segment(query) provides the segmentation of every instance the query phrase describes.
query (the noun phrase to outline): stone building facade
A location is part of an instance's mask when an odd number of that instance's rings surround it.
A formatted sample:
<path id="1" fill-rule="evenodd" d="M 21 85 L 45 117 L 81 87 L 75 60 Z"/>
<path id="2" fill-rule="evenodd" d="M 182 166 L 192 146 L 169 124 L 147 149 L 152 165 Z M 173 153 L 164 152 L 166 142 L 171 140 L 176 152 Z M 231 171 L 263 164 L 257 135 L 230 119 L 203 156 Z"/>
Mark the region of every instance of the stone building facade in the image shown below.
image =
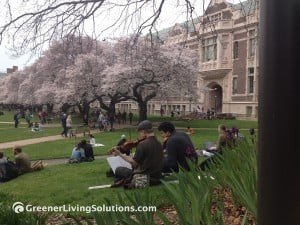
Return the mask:
<path id="1" fill-rule="evenodd" d="M 194 87 L 199 91 L 199 97 L 196 102 L 190 97 L 184 96 L 171 98 L 167 101 L 163 102 L 156 100 L 149 102 L 148 109 L 149 114 L 159 114 L 160 108 L 163 108 L 168 115 L 172 110 L 178 109 L 183 114 L 194 110 L 197 105 L 205 111 L 209 109 L 214 109 L 218 112 L 233 113 L 239 116 L 257 117 L 258 105 L 258 79 L 259 73 L 258 62 L 258 32 L 259 6 L 257 0 L 250 0 L 242 2 L 238 4 L 231 4 L 223 0 L 212 0 L 206 10 L 204 15 L 192 21 L 180 24 L 176 24 L 171 28 L 160 31 L 158 35 L 165 45 L 180 44 L 185 45 L 197 51 L 199 56 L 199 78 Z M 120 110 L 133 111 L 137 110 L 137 106 L 132 102 L 123 102 L 117 105 Z"/>

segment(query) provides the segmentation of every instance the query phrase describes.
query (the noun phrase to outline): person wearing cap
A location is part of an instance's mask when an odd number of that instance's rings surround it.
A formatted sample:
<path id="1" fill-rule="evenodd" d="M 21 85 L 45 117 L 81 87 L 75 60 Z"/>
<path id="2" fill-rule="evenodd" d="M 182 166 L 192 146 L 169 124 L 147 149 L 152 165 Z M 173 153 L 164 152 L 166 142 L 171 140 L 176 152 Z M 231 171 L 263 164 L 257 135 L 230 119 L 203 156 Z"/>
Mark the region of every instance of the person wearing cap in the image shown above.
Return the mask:
<path id="1" fill-rule="evenodd" d="M 113 153 L 121 157 L 132 165 L 133 170 L 126 168 L 122 167 L 118 167 L 115 172 L 116 177 L 120 179 L 128 177 L 132 177 L 132 181 L 133 187 L 144 187 L 145 185 L 149 185 L 153 180 L 153 184 L 160 181 L 163 164 L 163 155 L 162 146 L 155 136 L 151 122 L 147 120 L 141 122 L 138 126 L 139 140 L 143 140 L 138 143 L 135 154 L 133 157 L 122 154 L 117 148 Z M 139 182 L 143 180 L 146 182 Z"/>
<path id="2" fill-rule="evenodd" d="M 162 136 L 166 141 L 165 145 L 166 149 L 166 155 L 163 162 L 163 172 L 166 173 L 174 172 L 178 172 L 180 167 L 186 170 L 190 170 L 187 160 L 188 159 L 196 163 L 198 157 L 193 144 L 189 136 L 184 132 L 176 131 L 174 125 L 170 122 L 163 122 L 159 125 L 158 129 L 161 133 Z"/>

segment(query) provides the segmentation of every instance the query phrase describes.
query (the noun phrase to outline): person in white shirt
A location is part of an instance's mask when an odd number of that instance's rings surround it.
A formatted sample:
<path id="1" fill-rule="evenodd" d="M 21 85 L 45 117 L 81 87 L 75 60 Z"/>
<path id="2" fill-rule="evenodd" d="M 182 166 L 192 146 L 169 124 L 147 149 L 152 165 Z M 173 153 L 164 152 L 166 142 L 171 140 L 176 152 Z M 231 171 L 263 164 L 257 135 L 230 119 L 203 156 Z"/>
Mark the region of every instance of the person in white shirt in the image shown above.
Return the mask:
<path id="1" fill-rule="evenodd" d="M 89 143 L 93 146 L 95 146 L 96 142 L 95 138 L 91 133 L 89 136 L 90 140 L 89 138 Z"/>

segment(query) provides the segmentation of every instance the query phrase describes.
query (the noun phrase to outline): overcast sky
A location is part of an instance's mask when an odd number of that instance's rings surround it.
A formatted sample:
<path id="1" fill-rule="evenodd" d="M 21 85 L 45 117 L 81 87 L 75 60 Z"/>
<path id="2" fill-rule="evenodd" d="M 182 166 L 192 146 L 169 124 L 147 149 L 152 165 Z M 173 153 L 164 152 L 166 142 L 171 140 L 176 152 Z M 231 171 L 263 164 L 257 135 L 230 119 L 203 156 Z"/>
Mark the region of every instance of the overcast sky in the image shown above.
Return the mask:
<path id="1" fill-rule="evenodd" d="M 12 53 L 9 49 L 9 41 L 5 40 L 7 41 L 0 46 L 0 72 L 5 72 L 7 67 L 11 67 L 15 65 L 21 69 L 30 64 L 33 63 L 37 56 L 30 58 L 30 54 L 18 57 L 12 57 Z M 184 22 L 185 18 L 184 8 L 181 9 L 175 8 L 175 5 L 168 5 L 166 8 L 165 6 L 163 12 L 161 15 L 158 27 L 158 29 L 162 29 L 173 25 L 177 22 Z M 202 0 L 194 0 L 195 8 L 199 17 L 202 13 Z M 122 35 L 122 31 L 119 33 L 118 29 L 117 31 L 111 31 L 103 34 L 101 38 Z M 101 20 L 101 24 L 104 28 L 108 25 L 108 21 L 112 21 L 114 16 L 115 18 L 118 14 L 116 11 L 115 15 L 109 14 L 112 19 L 108 20 Z M 234 3 L 238 3 L 240 0 L 228 0 L 228 2 Z M 3 14 L 0 18 L 3 22 Z M 206 0 L 205 3 L 208 4 L 209 0 Z M 13 3 L 17 4 L 17 0 Z M 107 23 L 105 22 L 102 21 L 107 21 Z M 167 3 L 170 4 L 172 3 Z"/>

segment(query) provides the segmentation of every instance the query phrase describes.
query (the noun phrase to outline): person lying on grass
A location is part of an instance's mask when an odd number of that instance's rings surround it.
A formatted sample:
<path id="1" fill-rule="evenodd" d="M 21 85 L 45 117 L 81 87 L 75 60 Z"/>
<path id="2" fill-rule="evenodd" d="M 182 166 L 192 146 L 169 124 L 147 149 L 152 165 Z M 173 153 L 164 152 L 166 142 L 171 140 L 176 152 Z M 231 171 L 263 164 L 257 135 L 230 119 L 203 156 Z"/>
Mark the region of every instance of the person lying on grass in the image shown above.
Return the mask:
<path id="1" fill-rule="evenodd" d="M 15 159 L 15 164 L 18 170 L 19 175 L 29 172 L 40 170 L 44 168 L 44 165 L 42 161 L 38 161 L 34 163 L 31 165 L 28 155 L 23 152 L 22 153 L 22 148 L 18 146 L 16 146 L 13 148 L 13 152 Z"/>
<path id="2" fill-rule="evenodd" d="M 143 140 L 137 143 L 135 155 L 132 157 L 129 155 L 123 154 L 116 148 L 114 149 L 113 154 L 120 157 L 131 164 L 133 168 L 132 170 L 128 168 L 124 167 L 117 167 L 115 171 L 115 176 L 117 179 L 115 185 L 118 186 L 119 184 L 124 185 L 125 188 L 142 188 L 151 185 L 159 184 L 160 182 L 161 175 L 163 163 L 163 155 L 162 146 L 155 136 L 152 126 L 150 121 L 145 120 L 141 122 L 138 126 L 139 140 Z"/>

